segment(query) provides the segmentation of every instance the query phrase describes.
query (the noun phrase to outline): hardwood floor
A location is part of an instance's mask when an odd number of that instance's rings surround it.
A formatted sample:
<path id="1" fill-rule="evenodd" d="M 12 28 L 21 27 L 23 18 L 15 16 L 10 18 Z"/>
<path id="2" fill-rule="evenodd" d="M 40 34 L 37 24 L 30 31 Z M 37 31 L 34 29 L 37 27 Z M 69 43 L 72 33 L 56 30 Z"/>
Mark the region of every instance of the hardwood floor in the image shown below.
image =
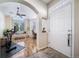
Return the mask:
<path id="1" fill-rule="evenodd" d="M 51 48 L 47 48 L 43 49 L 29 57 L 30 58 L 68 58 L 68 57 L 61 53 Z"/>
<path id="2" fill-rule="evenodd" d="M 11 57 L 12 58 L 68 58 L 68 57 L 57 51 L 51 48 L 49 48 L 43 49 L 37 52 L 36 51 L 36 40 L 33 39 L 29 37 L 25 39 L 22 39 L 13 41 L 20 45 L 25 46 L 25 48 L 16 54 Z"/>
<path id="3" fill-rule="evenodd" d="M 36 39 L 33 39 L 29 37 L 24 39 L 13 40 L 14 42 L 20 45 L 25 47 L 25 48 L 16 54 L 11 57 L 12 58 L 21 58 L 30 56 L 35 53 L 36 53 Z"/>

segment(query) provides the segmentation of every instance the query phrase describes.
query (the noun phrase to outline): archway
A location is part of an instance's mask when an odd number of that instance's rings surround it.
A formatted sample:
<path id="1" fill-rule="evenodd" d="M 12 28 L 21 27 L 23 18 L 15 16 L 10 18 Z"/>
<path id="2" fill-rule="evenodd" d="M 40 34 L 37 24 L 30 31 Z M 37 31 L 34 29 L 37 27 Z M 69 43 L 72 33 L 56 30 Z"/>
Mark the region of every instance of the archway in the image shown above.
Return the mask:
<path id="1" fill-rule="evenodd" d="M 36 22 L 35 20 L 37 20 L 37 14 L 35 13 L 35 11 L 32 10 L 32 9 L 26 6 L 19 3 L 15 3 L 15 2 L 7 2 L 7 3 L 3 3 L 0 5 L 0 11 L 2 11 L 3 14 L 4 14 L 4 17 L 5 17 L 5 23 L 7 24 L 5 25 L 6 28 L 11 29 L 14 27 L 13 25 L 14 25 L 14 23 L 13 24 L 11 20 L 15 20 L 18 19 L 18 20 L 21 20 L 19 18 L 22 18 L 20 16 L 17 17 L 17 7 L 20 6 L 20 12 L 21 14 L 25 14 L 26 16 L 24 16 L 24 19 L 26 19 L 24 22 L 25 22 L 24 24 L 27 25 L 27 23 L 28 23 L 28 26 L 25 27 L 27 27 L 30 26 L 29 23 L 32 24 L 29 22 L 30 21 L 34 20 L 35 22 L 33 24 Z M 28 31 L 28 28 L 25 28 L 26 32 Z M 15 21 L 15 22 L 19 22 L 19 21 Z M 28 22 L 26 23 L 26 22 Z M 30 13 L 29 12 L 30 12 Z M 18 34 L 18 33 L 17 33 Z M 23 43 L 22 44 L 23 44 Z"/>

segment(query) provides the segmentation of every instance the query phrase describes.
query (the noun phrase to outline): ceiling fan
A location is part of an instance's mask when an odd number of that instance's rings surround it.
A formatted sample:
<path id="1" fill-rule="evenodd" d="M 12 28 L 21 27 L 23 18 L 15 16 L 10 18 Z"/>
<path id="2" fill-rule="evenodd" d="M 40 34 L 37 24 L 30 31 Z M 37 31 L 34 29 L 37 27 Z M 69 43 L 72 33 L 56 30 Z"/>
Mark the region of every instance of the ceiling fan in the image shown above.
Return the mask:
<path id="1" fill-rule="evenodd" d="M 21 14 L 20 15 L 19 10 L 21 8 L 17 7 L 17 11 L 16 15 L 21 16 L 19 17 L 23 16 L 27 16 L 25 14 Z"/>

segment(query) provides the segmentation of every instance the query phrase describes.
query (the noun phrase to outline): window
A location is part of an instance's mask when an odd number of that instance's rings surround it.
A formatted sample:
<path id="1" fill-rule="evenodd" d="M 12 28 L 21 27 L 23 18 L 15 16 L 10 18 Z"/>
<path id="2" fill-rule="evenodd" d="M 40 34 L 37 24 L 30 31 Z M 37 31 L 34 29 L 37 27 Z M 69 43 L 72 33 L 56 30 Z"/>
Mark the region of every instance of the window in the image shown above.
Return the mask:
<path id="1" fill-rule="evenodd" d="M 17 17 L 13 19 L 13 23 L 15 27 L 16 25 L 16 31 L 19 32 L 24 31 L 24 18 L 21 16 L 22 17 L 18 16 Z"/>

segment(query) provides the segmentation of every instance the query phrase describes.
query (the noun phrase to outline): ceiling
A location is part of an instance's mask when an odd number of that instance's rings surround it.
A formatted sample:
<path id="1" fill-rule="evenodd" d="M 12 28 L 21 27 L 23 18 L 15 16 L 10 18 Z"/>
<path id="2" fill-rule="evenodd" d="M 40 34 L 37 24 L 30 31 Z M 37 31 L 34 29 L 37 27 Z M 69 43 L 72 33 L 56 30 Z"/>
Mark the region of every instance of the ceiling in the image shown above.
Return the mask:
<path id="1" fill-rule="evenodd" d="M 47 4 L 51 2 L 53 0 L 42 0 L 43 2 Z"/>
<path id="2" fill-rule="evenodd" d="M 24 14 L 29 18 L 35 18 L 36 16 L 35 12 L 33 10 L 26 6 L 19 3 L 9 2 L 11 3 L 7 2 L 9 3 L 4 3 L 0 5 L 0 11 L 4 13 L 2 14 L 13 16 L 11 17 L 16 17 L 17 9 L 17 7 L 20 7 L 20 14 Z M 30 12 L 30 13 L 29 14 L 29 12 Z"/>

